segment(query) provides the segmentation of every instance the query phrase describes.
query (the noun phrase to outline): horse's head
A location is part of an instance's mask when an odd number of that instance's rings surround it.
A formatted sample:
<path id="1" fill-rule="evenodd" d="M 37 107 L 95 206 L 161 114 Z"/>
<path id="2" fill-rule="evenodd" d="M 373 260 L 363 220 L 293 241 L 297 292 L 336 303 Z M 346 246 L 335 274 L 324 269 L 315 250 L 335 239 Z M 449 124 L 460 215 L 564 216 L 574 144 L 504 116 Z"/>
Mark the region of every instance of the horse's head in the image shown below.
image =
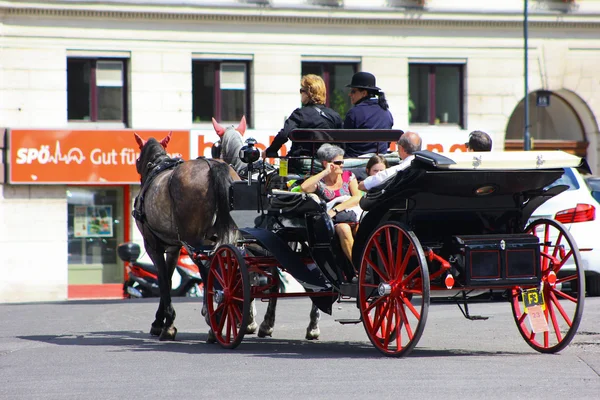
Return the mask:
<path id="1" fill-rule="evenodd" d="M 172 136 L 172 131 L 164 138 L 160 142 L 153 138 L 148 139 L 147 141 L 141 138 L 138 134 L 134 132 L 134 136 L 140 150 L 140 155 L 136 162 L 136 171 L 140 174 L 142 183 L 151 169 L 156 165 L 160 158 L 168 157 L 167 156 L 166 148 Z"/>
<path id="2" fill-rule="evenodd" d="M 246 130 L 247 126 L 245 116 L 243 116 L 238 126 L 236 127 L 232 125 L 225 127 L 221 125 L 213 118 L 212 119 L 213 126 L 220 139 L 221 144 L 220 149 L 220 155 L 219 157 L 229 164 L 233 165 L 236 170 L 237 170 L 245 165 L 239 158 L 239 151 L 244 143 L 242 138 Z"/>

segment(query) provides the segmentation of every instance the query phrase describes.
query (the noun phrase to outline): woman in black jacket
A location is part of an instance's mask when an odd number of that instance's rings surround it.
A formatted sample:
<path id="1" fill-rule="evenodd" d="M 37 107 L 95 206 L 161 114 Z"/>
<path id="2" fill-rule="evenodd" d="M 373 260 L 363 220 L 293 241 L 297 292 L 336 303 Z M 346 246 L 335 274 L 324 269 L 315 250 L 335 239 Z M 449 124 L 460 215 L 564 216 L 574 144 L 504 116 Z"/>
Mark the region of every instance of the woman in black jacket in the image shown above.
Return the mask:
<path id="1" fill-rule="evenodd" d="M 285 122 L 283 129 L 281 129 L 271 144 L 265 151 L 266 157 L 276 157 L 279 150 L 288 140 L 291 131 L 298 128 L 311 129 L 339 129 L 343 127 L 343 122 L 339 114 L 331 108 L 325 107 L 326 97 L 326 89 L 324 81 L 317 75 L 310 74 L 302 77 L 300 90 L 302 107 L 295 109 Z M 304 156 L 314 157 L 321 143 L 292 143 L 291 149 L 288 155 L 293 157 Z M 289 169 L 290 173 L 306 174 L 310 173 L 311 167 L 310 163 L 305 160 L 291 158 L 289 164 Z M 313 173 L 315 168 L 320 169 L 318 163 L 314 163 L 313 168 Z"/>

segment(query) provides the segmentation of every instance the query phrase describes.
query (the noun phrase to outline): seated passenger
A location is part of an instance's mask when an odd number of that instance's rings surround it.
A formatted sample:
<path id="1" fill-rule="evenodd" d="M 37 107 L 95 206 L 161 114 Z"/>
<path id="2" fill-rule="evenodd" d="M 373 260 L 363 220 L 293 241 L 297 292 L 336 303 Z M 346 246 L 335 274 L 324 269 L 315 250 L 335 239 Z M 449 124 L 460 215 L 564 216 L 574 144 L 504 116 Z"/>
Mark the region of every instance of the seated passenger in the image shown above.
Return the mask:
<path id="1" fill-rule="evenodd" d="M 344 196 L 350 196 L 348 199 L 337 204 L 330 209 L 328 213 L 335 223 L 335 230 L 340 240 L 341 247 L 348 260 L 352 260 L 351 254 L 354 241 L 351 223 L 357 222 L 358 216 L 354 213 L 344 211 L 358 205 L 361 196 L 356 178 L 352 172 L 343 170 L 344 159 L 343 161 L 344 150 L 337 146 L 325 143 L 321 146 L 317 152 L 317 159 L 323 164 L 323 171 L 306 179 L 301 186 L 302 190 L 307 193 L 316 193 L 319 197 L 328 202 L 333 202 L 337 198 Z M 352 217 L 354 221 L 347 221 L 336 223 L 336 217 L 341 217 L 342 215 Z"/>
<path id="2" fill-rule="evenodd" d="M 389 167 L 388 162 L 385 157 L 378 155 L 374 155 L 368 161 L 366 166 L 366 170 L 367 176 L 371 176 L 376 174 L 384 170 Z"/>
<path id="3" fill-rule="evenodd" d="M 288 140 L 289 135 L 291 131 L 297 128 L 314 129 L 341 129 L 343 123 L 339 114 L 331 108 L 325 107 L 326 97 L 326 88 L 323 79 L 316 75 L 310 74 L 302 77 L 300 90 L 302 107 L 295 110 L 286 120 L 283 127 L 276 136 L 271 144 L 263 153 L 263 157 L 276 157 L 279 150 Z M 292 143 L 289 155 L 293 157 L 304 156 L 314 157 L 314 152 L 321 145 L 317 143 Z M 298 174 L 304 175 L 310 173 L 312 160 L 308 159 L 291 159 L 289 165 L 289 173 Z"/>
<path id="4" fill-rule="evenodd" d="M 464 144 L 467 147 L 467 151 L 472 152 L 486 152 L 492 150 L 492 141 L 490 136 L 486 133 L 482 131 L 477 130 L 470 133 L 468 142 Z"/>
<path id="5" fill-rule="evenodd" d="M 391 113 L 383 91 L 376 84 L 376 80 L 375 76 L 367 72 L 359 72 L 353 75 L 351 82 L 347 87 L 351 88 L 349 96 L 354 107 L 349 110 L 345 117 L 343 129 L 391 129 L 393 126 L 393 118 Z M 389 147 L 389 142 L 366 142 L 362 143 L 346 143 L 346 158 L 354 158 L 365 154 L 376 153 L 386 153 Z"/>
<path id="6" fill-rule="evenodd" d="M 402 161 L 397 165 L 386 169 L 374 175 L 367 177 L 364 181 L 359 184 L 359 190 L 366 191 L 376 187 L 388 181 L 396 176 L 397 172 L 406 169 L 411 163 L 414 158 L 414 153 L 421 150 L 422 141 L 419 135 L 414 132 L 405 132 L 399 139 L 397 143 L 399 156 Z"/>

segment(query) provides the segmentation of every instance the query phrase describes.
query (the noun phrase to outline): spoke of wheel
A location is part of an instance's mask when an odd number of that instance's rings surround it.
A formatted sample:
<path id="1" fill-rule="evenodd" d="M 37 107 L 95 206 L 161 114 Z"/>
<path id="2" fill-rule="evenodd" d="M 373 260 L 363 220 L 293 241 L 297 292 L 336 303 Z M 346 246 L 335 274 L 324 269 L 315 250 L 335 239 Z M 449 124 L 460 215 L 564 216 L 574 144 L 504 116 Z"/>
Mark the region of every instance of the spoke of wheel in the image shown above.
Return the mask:
<path id="1" fill-rule="evenodd" d="M 560 331 L 560 327 L 558 325 L 557 317 L 555 312 L 554 311 L 554 307 L 552 304 L 552 302 L 548 302 L 547 307 L 549 311 L 549 315 L 550 319 L 552 322 L 557 340 L 560 343 L 562 340 L 562 336 Z"/>
<path id="2" fill-rule="evenodd" d="M 365 257 L 365 259 L 367 262 L 371 267 L 379 276 L 382 280 L 387 281 L 390 279 L 386 276 L 385 277 L 381 271 L 380 271 L 378 266 L 373 263 L 369 258 Z"/>
<path id="3" fill-rule="evenodd" d="M 419 321 L 420 319 L 420 314 L 413 305 L 408 298 L 402 297 L 403 302 L 406 306 Z"/>
<path id="4" fill-rule="evenodd" d="M 233 338 L 237 337 L 238 333 L 238 320 L 236 319 L 235 312 L 235 307 L 231 306 L 229 311 L 231 324 L 231 330 L 232 336 Z"/>
<path id="5" fill-rule="evenodd" d="M 561 262 L 555 263 L 554 270 L 555 273 L 559 271 L 564 265 L 567 261 L 573 254 L 573 252 L 571 249 L 569 252 L 564 255 L 560 261 Z"/>
<path id="6" fill-rule="evenodd" d="M 241 324 L 242 318 L 242 314 L 239 307 L 233 304 L 232 303 L 232 308 L 234 312 L 234 316 L 236 317 L 236 321 L 239 321 Z M 242 301 L 243 303 L 243 300 Z"/>
<path id="7" fill-rule="evenodd" d="M 221 276 L 216 269 L 215 267 L 213 270 L 213 274 L 216 278 L 219 283 L 223 289 L 226 287 L 225 282 Z M 219 263 L 219 267 L 222 272 L 222 265 L 221 261 L 222 261 L 220 257 L 217 258 L 217 259 Z"/>
<path id="8" fill-rule="evenodd" d="M 219 321 L 218 328 L 216 333 L 218 332 L 219 335 L 222 335 L 223 328 L 226 318 L 226 314 L 227 310 L 223 310 L 225 311 L 221 313 L 221 317 Z"/>
<path id="9" fill-rule="evenodd" d="M 402 266 L 398 267 L 402 263 L 403 251 L 402 253 L 404 235 L 400 232 L 399 231 L 396 250 L 396 260 L 394 264 L 393 264 L 395 268 L 399 269 L 395 271 L 395 273 L 393 277 L 394 279 L 398 279 L 403 273 L 403 268 Z M 409 253 L 407 252 L 407 254 L 411 254 Z M 412 247 L 412 242 L 411 245 Z"/>
<path id="10" fill-rule="evenodd" d="M 552 255 L 556 258 L 556 256 L 559 251 L 561 247 L 561 242 L 564 235 L 562 231 L 560 231 L 558 236 L 556 240 L 555 247 L 554 247 Z"/>
<path id="11" fill-rule="evenodd" d="M 365 310 L 367 313 L 371 311 L 374 308 L 372 307 L 377 307 L 379 303 L 384 302 L 384 297 L 381 297 L 376 300 L 368 305 L 365 309 Z"/>
<path id="12" fill-rule="evenodd" d="M 373 327 L 377 329 L 375 331 L 374 334 L 376 335 L 378 331 L 382 330 L 382 323 L 384 316 L 389 308 L 389 304 L 390 303 L 386 302 L 381 306 L 381 309 L 377 308 L 376 307 L 375 314 L 375 315 L 373 319 Z"/>
<path id="13" fill-rule="evenodd" d="M 401 334 L 401 322 L 405 323 L 404 319 L 405 319 L 400 310 L 401 310 L 402 305 L 400 302 L 396 302 L 395 306 L 396 310 L 397 319 L 396 320 L 396 345 L 397 351 L 401 350 L 402 343 Z"/>
<path id="14" fill-rule="evenodd" d="M 226 342 L 229 343 L 231 342 L 232 326 L 233 324 L 232 323 L 230 313 L 231 311 L 228 307 L 227 314 Z"/>
<path id="15" fill-rule="evenodd" d="M 554 293 L 565 299 L 570 301 L 574 303 L 578 303 L 578 300 L 575 298 L 563 292 L 558 290 L 554 290 Z"/>
<path id="16" fill-rule="evenodd" d="M 235 284 L 236 285 L 232 288 L 231 292 L 234 293 L 238 292 L 243 282 L 242 283 L 241 275 Z"/>
<path id="17" fill-rule="evenodd" d="M 562 283 L 578 279 L 577 275 L 569 275 L 571 276 L 564 277 L 557 280 L 557 284 L 560 283 Z"/>
<path id="18" fill-rule="evenodd" d="M 401 281 L 400 284 L 403 287 L 407 287 L 409 282 L 413 279 L 414 279 L 416 275 L 420 272 L 419 269 L 420 268 L 415 268 L 410 274 L 406 276 L 406 278 Z"/>
<path id="19" fill-rule="evenodd" d="M 549 254 L 548 249 L 549 251 L 548 241 L 549 243 L 549 225 L 545 225 L 544 228 L 544 242 L 543 253 L 545 254 Z M 549 259 L 546 257 L 542 259 L 542 271 L 546 271 L 548 268 Z"/>
<path id="20" fill-rule="evenodd" d="M 402 319 L 408 336 L 408 340 L 409 342 L 413 339 L 413 334 L 412 329 L 405 311 L 404 306 L 400 305 L 399 310 L 402 316 Z M 409 310 L 411 308 L 414 310 L 413 313 L 417 317 L 417 321 L 419 321 L 421 317 L 417 314 L 419 313 L 415 314 L 414 308 L 410 302 L 406 305 L 408 306 Z M 400 336 L 400 332 L 398 332 L 397 336 Z M 411 305 L 409 306 L 407 305 L 409 304 Z M 406 301 L 403 302 L 406 303 Z"/>
<path id="21" fill-rule="evenodd" d="M 379 258 L 384 265 L 384 267 L 387 277 L 383 279 L 387 281 L 389 281 L 390 272 L 387 263 L 387 261 L 380 244 L 379 243 L 378 238 L 374 238 L 376 239 L 374 242 Z M 378 235 L 379 237 L 382 235 Z"/>
<path id="22" fill-rule="evenodd" d="M 391 229 L 390 228 L 386 229 L 386 244 L 388 255 L 387 259 L 387 263 L 389 267 L 388 274 L 391 277 L 395 276 L 394 275 L 394 260 L 392 248 Z"/>
<path id="23" fill-rule="evenodd" d="M 391 334 L 390 335 L 392 325 L 393 317 L 393 306 L 395 302 L 394 299 L 390 299 L 390 307 L 388 308 L 386 324 L 385 328 L 385 332 L 382 332 L 383 339 L 384 339 L 383 343 L 383 347 L 387 349 L 389 346 Z"/>
<path id="24" fill-rule="evenodd" d="M 414 251 L 414 247 L 413 243 L 410 243 L 410 245 L 405 254 L 405 256 L 400 267 L 399 267 L 397 272 L 395 276 L 393 277 L 396 279 L 400 279 L 404 274 L 408 265 L 408 263 L 412 257 L 412 255 Z M 416 268 L 413 272 L 417 272 Z"/>
<path id="25" fill-rule="evenodd" d="M 551 302 L 555 304 L 555 306 L 565 321 L 568 325 L 570 328 L 572 325 L 572 321 L 569 317 L 560 303 L 557 298 L 555 294 L 551 292 L 550 295 Z"/>

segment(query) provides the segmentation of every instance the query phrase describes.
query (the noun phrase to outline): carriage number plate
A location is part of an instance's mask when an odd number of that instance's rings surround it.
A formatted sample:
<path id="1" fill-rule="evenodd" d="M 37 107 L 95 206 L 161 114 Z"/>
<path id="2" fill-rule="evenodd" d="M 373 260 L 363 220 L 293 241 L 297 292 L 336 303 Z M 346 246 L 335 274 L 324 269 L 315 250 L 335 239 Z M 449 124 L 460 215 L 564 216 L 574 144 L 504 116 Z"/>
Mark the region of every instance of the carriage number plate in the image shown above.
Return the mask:
<path id="1" fill-rule="evenodd" d="M 523 294 L 524 311 L 528 316 L 529 322 L 534 333 L 548 332 L 549 330 L 548 324 L 544 313 L 545 307 L 543 295 L 535 288 L 524 291 Z"/>
<path id="2" fill-rule="evenodd" d="M 284 177 L 288 175 L 288 160 L 286 159 L 280 159 L 279 166 L 279 176 L 280 176 Z"/>
<path id="3" fill-rule="evenodd" d="M 540 306 L 541 310 L 545 310 L 545 305 L 544 301 L 543 296 L 537 288 L 533 288 L 528 290 L 523 291 L 522 295 L 523 299 L 524 307 L 524 312 L 526 313 L 530 312 L 527 309 L 533 306 Z"/>

